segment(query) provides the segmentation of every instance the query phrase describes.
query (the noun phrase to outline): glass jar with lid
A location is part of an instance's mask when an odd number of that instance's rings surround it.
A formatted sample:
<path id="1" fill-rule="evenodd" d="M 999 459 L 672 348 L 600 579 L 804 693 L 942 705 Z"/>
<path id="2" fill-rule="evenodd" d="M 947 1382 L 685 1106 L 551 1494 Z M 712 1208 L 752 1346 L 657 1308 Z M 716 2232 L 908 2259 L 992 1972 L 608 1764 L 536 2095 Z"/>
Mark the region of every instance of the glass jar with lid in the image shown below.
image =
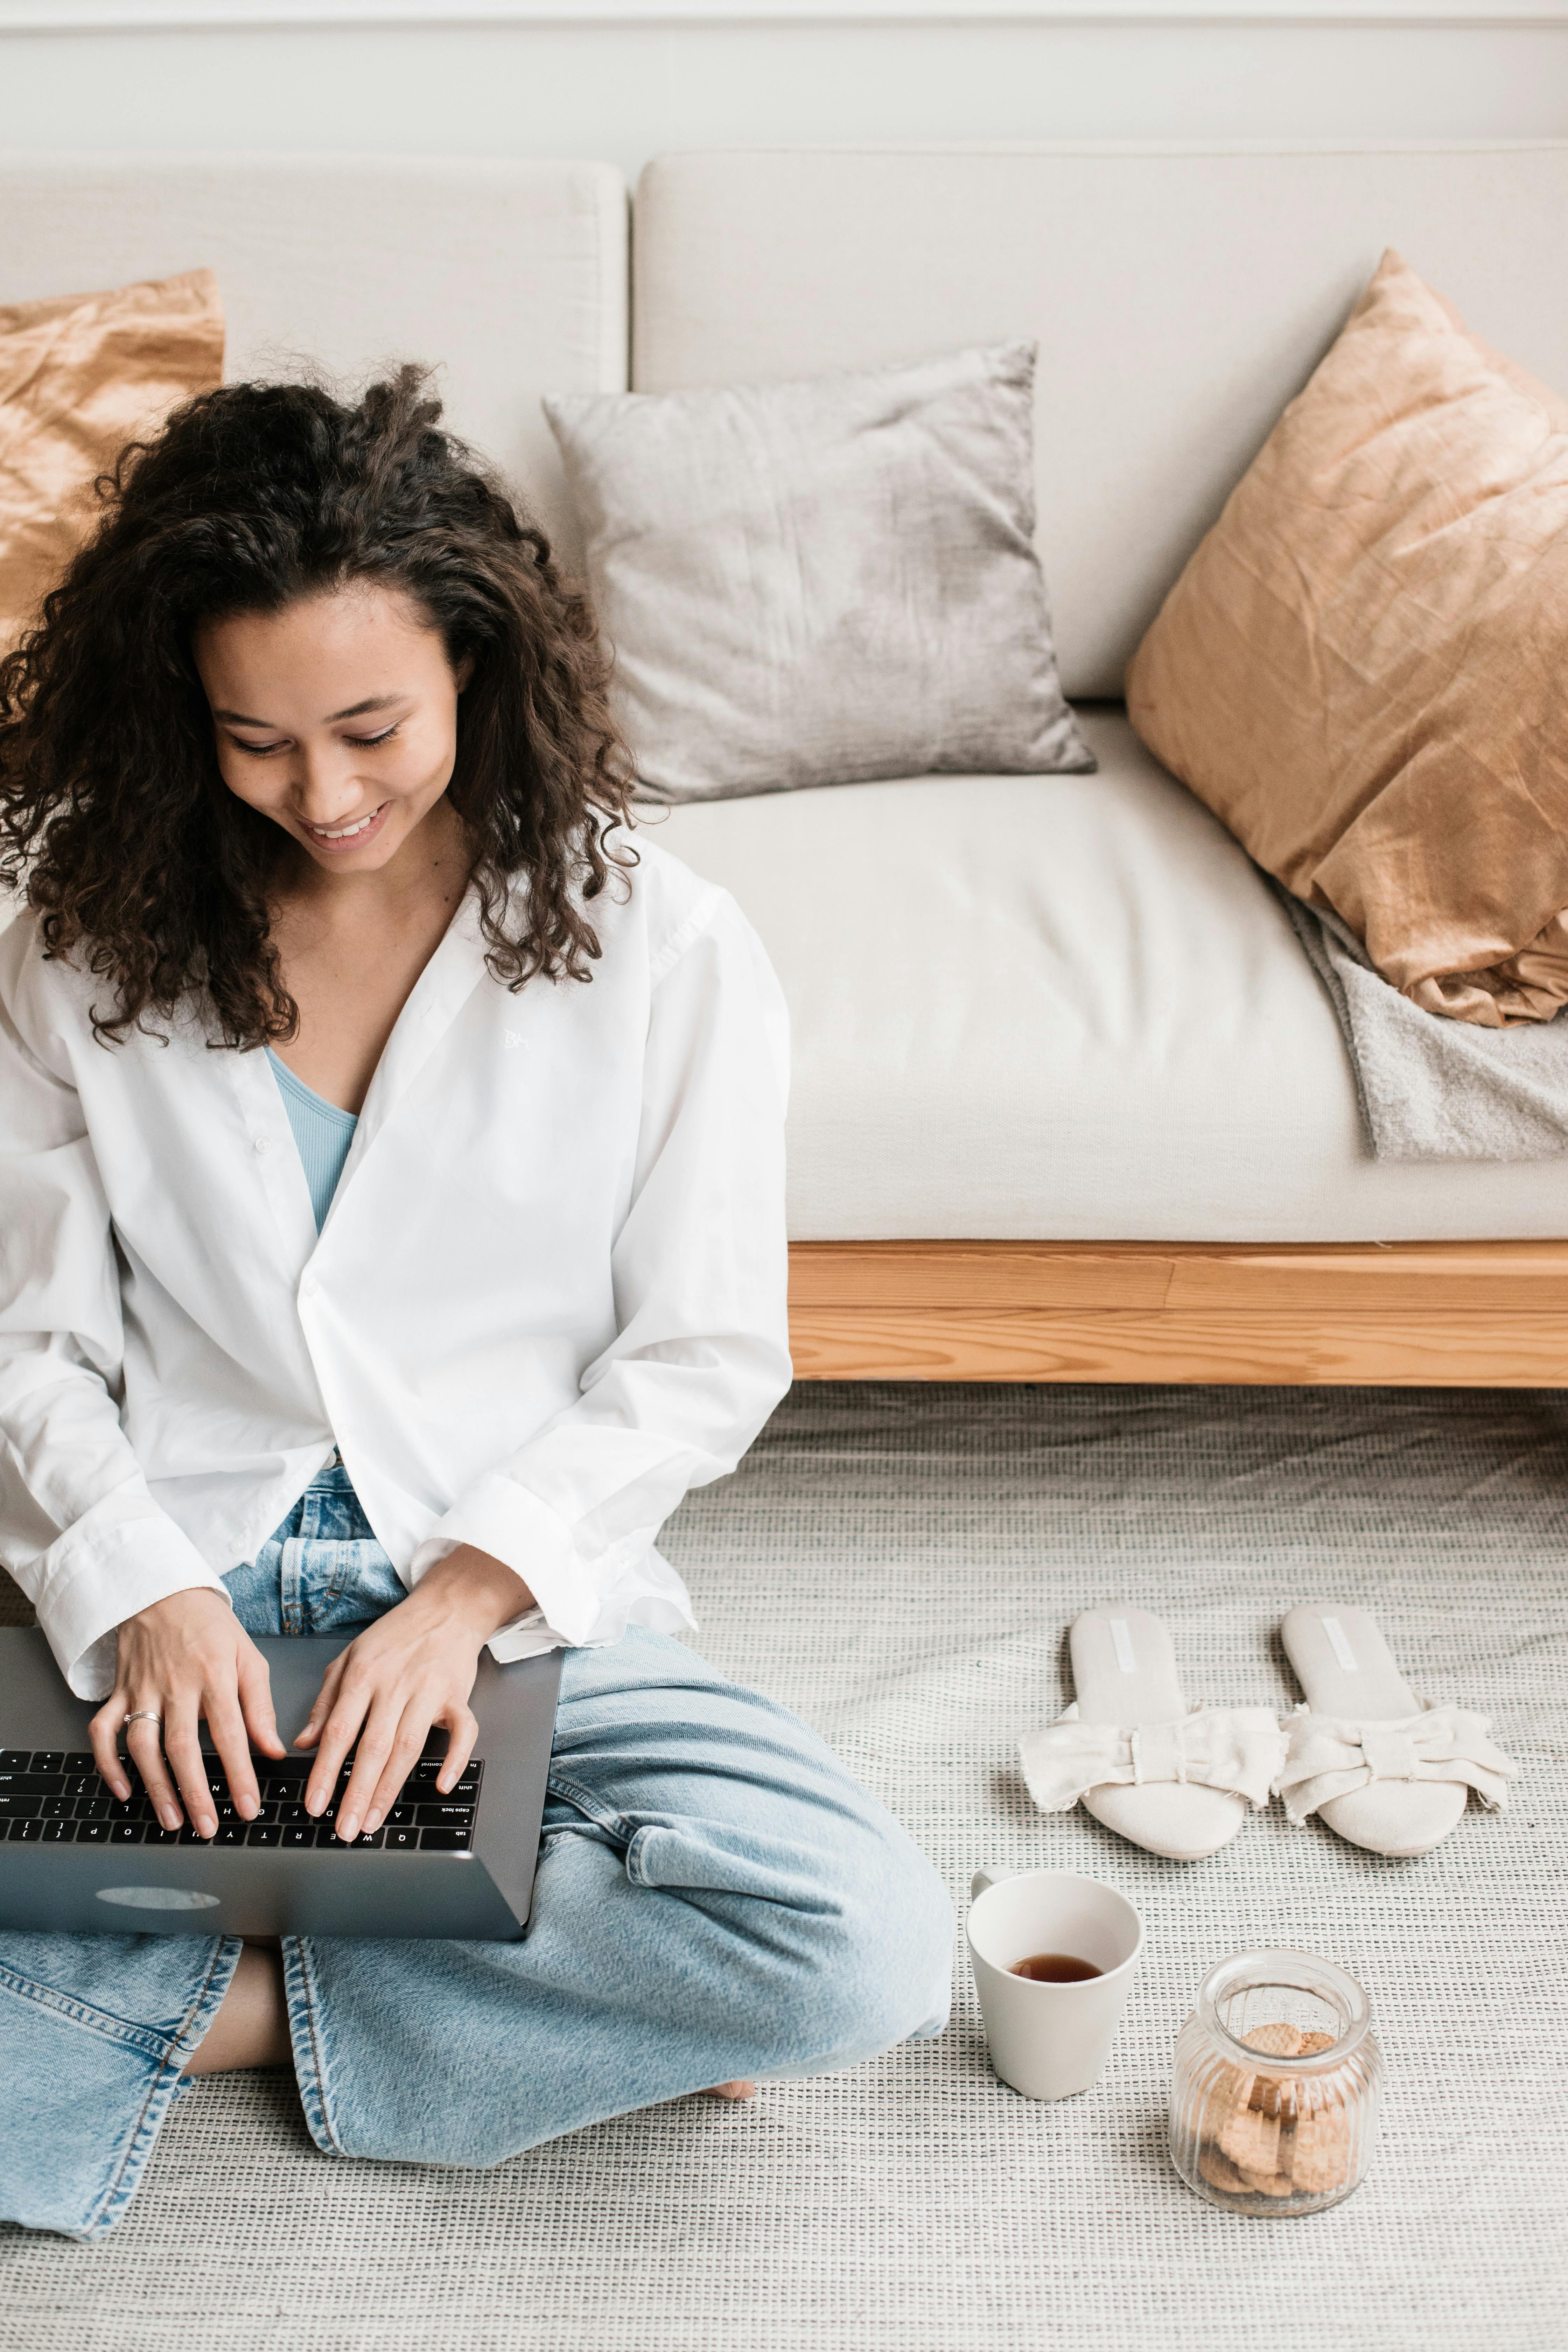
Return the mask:
<path id="1" fill-rule="evenodd" d="M 1281 1949 L 1233 1954 L 1210 1972 L 1178 2037 L 1170 2102 L 1169 2143 L 1176 2170 L 1189 2186 L 1216 2206 L 1254 2216 L 1298 2215 L 1325 2210 L 1349 2194 L 1364 2176 L 1374 2146 L 1382 2063 L 1366 1996 L 1355 1979 L 1332 1963 L 1303 1952 Z"/>

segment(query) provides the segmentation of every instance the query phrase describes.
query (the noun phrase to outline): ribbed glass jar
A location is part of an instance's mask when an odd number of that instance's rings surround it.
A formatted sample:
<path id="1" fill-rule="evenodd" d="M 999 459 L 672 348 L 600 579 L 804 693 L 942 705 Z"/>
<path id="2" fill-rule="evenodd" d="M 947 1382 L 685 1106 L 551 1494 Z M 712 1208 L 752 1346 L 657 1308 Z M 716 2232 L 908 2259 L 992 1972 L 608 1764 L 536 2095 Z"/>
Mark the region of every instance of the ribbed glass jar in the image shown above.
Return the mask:
<path id="1" fill-rule="evenodd" d="M 1297 2215 L 1325 2210 L 1351 2193 L 1366 2172 L 1375 2138 L 1382 2064 L 1365 1994 L 1354 1979 L 1332 1963 L 1297 1950 L 1264 1950 L 1232 1955 L 1210 1972 L 1178 2037 L 1170 2100 L 1169 2145 L 1177 2172 L 1195 2192 L 1225 2210 L 1258 2216 Z"/>

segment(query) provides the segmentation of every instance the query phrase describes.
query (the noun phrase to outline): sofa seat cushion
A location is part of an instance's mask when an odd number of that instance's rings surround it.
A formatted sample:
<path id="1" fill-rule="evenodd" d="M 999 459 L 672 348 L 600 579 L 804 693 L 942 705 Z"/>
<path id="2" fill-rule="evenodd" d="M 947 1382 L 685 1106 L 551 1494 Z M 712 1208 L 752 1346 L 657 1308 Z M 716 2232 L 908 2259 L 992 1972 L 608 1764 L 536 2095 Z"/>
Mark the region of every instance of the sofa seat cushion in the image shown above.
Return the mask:
<path id="1" fill-rule="evenodd" d="M 1100 774 L 900 780 L 686 806 L 648 818 L 662 845 L 734 893 L 772 954 L 792 1007 L 795 1064 L 790 1131 L 791 1233 L 796 1239 L 965 1238 L 1268 1240 L 1534 1237 L 1568 1234 L 1568 1163 L 1378 1163 L 1363 1139 L 1350 1065 L 1334 1014 L 1268 887 L 1221 824 L 1141 746 L 1120 710 L 1080 711 Z"/>

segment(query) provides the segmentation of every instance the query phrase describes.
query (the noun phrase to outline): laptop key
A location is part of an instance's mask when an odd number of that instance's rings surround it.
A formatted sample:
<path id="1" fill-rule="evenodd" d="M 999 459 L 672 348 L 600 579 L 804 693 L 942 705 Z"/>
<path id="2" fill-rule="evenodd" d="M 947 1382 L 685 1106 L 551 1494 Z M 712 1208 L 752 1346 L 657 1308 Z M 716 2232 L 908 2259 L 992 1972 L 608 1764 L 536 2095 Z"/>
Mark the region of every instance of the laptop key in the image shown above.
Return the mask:
<path id="1" fill-rule="evenodd" d="M 144 1840 L 146 1824 L 137 1821 L 121 1820 L 111 1822 L 110 1843 L 117 1844 L 141 1844 Z"/>
<path id="2" fill-rule="evenodd" d="M 0 1772 L 0 1794 L 25 1795 L 61 1794 L 65 1791 L 66 1779 L 63 1773 L 36 1773 L 26 1770 Z"/>
<path id="3" fill-rule="evenodd" d="M 384 1850 L 405 1852 L 417 1850 L 420 1832 L 413 1824 L 403 1825 L 394 1824 L 388 1826 L 384 1832 Z"/>
<path id="4" fill-rule="evenodd" d="M 446 1758 L 422 1759 L 413 1769 L 409 1776 L 410 1780 L 417 1782 L 423 1787 L 434 1784 L 445 1768 Z M 459 1785 L 470 1782 L 477 1783 L 483 1771 L 483 1760 L 470 1758 L 465 1765 L 459 1777 Z"/>
<path id="5" fill-rule="evenodd" d="M 28 1766 L 32 1750 L 7 1748 L 0 1751 L 0 1771 L 25 1770 Z"/>
<path id="6" fill-rule="evenodd" d="M 37 1842 L 41 1837 L 45 1824 L 39 1820 L 12 1820 L 7 1832 L 8 1843 Z"/>
<path id="7" fill-rule="evenodd" d="M 275 1846 L 280 1843 L 282 1832 L 279 1825 L 263 1822 L 253 1822 L 247 1829 L 246 1841 L 247 1847 Z"/>
<path id="8" fill-rule="evenodd" d="M 40 1817 L 47 1819 L 70 1819 L 73 1815 L 75 1800 L 68 1795 L 44 1797 L 37 1801 Z"/>
<path id="9" fill-rule="evenodd" d="M 471 1828 L 445 1828 L 426 1827 L 420 1831 L 420 1848 L 422 1852 L 437 1851 L 453 1852 L 471 1850 L 472 1835 Z"/>
<path id="10" fill-rule="evenodd" d="M 107 1795 L 98 1796 L 82 1796 L 76 1799 L 74 1804 L 74 1817 L 79 1821 L 105 1820 L 109 1818 L 112 1801 Z"/>
<path id="11" fill-rule="evenodd" d="M 142 1842 L 147 1844 L 174 1844 L 178 1843 L 180 1832 L 176 1830 L 165 1829 L 155 1821 L 145 1825 Z"/>
<path id="12" fill-rule="evenodd" d="M 216 1833 L 210 1843 L 216 1846 L 242 1845 L 246 1842 L 247 1825 L 239 1821 L 226 1822 L 220 1821 Z"/>
<path id="13" fill-rule="evenodd" d="M 67 1770 L 64 1792 L 76 1797 L 93 1796 L 106 1793 L 105 1785 L 96 1771 L 80 1771 Z"/>
<path id="14" fill-rule="evenodd" d="M 317 1831 L 312 1823 L 281 1824 L 279 1831 L 279 1842 L 283 1847 L 297 1850 L 314 1846 L 317 1841 Z"/>
<path id="15" fill-rule="evenodd" d="M 39 1817 L 45 1801 L 41 1796 L 14 1795 L 0 1793 L 0 1820 L 16 1822 L 26 1819 Z"/>
<path id="16" fill-rule="evenodd" d="M 65 1751 L 33 1751 L 29 1769 L 35 1771 L 51 1773 L 63 1771 L 65 1768 Z"/>
<path id="17" fill-rule="evenodd" d="M 44 1821 L 40 1825 L 42 1843 L 66 1843 L 74 1841 L 78 1826 L 73 1821 L 55 1819 Z"/>
<path id="18" fill-rule="evenodd" d="M 96 1761 L 91 1749 L 85 1751 L 71 1751 L 65 1754 L 63 1768 L 68 1773 L 96 1772 Z"/>
<path id="19" fill-rule="evenodd" d="M 449 1802 L 446 1803 L 422 1803 L 416 1808 L 416 1818 L 419 1827 L 472 1828 L 473 1806 Z"/>
<path id="20" fill-rule="evenodd" d="M 219 1821 L 237 1821 L 242 1828 L 247 1828 L 247 1818 L 232 1797 L 221 1797 L 216 1807 Z M 265 1796 L 248 1821 L 278 1821 L 278 1806 L 268 1804 Z"/>
<path id="21" fill-rule="evenodd" d="M 354 1838 L 345 1850 L 366 1850 L 383 1847 L 386 1832 L 384 1828 L 372 1832 L 362 1833 Z"/>
<path id="22" fill-rule="evenodd" d="M 113 1826 L 106 1818 L 77 1822 L 75 1841 L 78 1844 L 106 1843 L 110 1842 Z"/>

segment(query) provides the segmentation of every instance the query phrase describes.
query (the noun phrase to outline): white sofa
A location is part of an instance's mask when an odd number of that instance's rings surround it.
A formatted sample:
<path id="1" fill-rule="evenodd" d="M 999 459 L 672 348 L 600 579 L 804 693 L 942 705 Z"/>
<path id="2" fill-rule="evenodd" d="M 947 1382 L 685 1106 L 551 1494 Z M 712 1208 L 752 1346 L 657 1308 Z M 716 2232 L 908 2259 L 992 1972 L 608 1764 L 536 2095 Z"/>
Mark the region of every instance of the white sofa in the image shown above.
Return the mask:
<path id="1" fill-rule="evenodd" d="M 661 819 L 661 839 L 733 889 L 762 930 L 793 1004 L 792 1227 L 804 1252 L 802 1338 L 811 1369 L 1125 1377 L 1554 1378 L 1568 1343 L 1568 1168 L 1373 1160 L 1361 1131 L 1351 1071 L 1333 1013 L 1286 921 L 1241 850 L 1139 746 L 1116 704 L 1127 656 L 1230 486 L 1325 348 L 1384 248 L 1396 245 L 1480 332 L 1549 382 L 1568 387 L 1568 146 L 1317 152 L 1055 149 L 716 152 L 656 162 L 637 194 L 629 276 L 626 195 L 606 165 L 294 158 L 16 158 L 0 166 L 0 301 L 110 284 L 210 263 L 231 317 L 230 374 L 309 359 L 349 373 L 400 355 L 447 364 L 453 419 L 516 476 L 570 555 L 579 541 L 538 404 L 543 392 L 783 378 L 1025 336 L 1040 343 L 1036 455 L 1040 538 L 1065 683 L 1087 722 L 1101 772 L 1091 777 L 914 778 L 680 809 Z M 1074 1340 L 1073 1315 L 1288 1315 L 1184 1355 L 1118 1327 L 1131 1352 Z M 858 1353 L 832 1337 L 835 1303 L 881 1318 L 881 1339 Z M 1001 1254 L 847 1253 L 845 1244 L 990 1243 Z M 1178 1246 L 1203 1256 L 1206 1293 Z"/>

